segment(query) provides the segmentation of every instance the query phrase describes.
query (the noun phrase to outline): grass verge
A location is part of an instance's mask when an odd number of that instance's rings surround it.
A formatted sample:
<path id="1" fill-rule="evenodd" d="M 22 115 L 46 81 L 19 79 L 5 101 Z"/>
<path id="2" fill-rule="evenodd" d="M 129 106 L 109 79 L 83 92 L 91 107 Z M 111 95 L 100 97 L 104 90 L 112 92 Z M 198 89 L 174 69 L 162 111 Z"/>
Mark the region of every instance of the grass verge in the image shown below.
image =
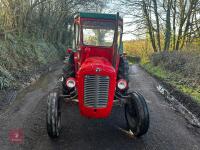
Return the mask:
<path id="1" fill-rule="evenodd" d="M 189 78 L 185 78 L 184 76 L 180 74 L 175 72 L 171 72 L 166 70 L 160 66 L 154 66 L 150 63 L 149 63 L 142 65 L 144 69 L 148 71 L 149 73 L 158 78 L 165 81 L 173 86 L 177 89 L 186 94 L 190 96 L 199 104 L 200 104 L 200 88 L 196 86 L 194 86 L 192 87 L 185 83 L 188 83 L 184 81 L 188 81 L 190 80 Z"/>

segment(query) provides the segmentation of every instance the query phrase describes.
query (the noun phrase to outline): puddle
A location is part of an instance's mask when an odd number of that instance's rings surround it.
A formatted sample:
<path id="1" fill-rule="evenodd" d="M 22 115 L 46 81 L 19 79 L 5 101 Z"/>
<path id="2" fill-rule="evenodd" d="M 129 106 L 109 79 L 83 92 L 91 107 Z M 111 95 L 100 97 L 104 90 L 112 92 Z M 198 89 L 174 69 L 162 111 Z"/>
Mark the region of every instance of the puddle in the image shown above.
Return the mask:
<path id="1" fill-rule="evenodd" d="M 159 86 L 158 84 L 157 89 L 167 100 L 174 109 L 175 110 L 182 114 L 187 121 L 192 125 L 196 127 L 200 128 L 200 122 L 197 117 L 193 114 L 185 107 L 175 98 L 174 97 L 174 96 L 170 94 L 170 92 L 160 85 Z"/>

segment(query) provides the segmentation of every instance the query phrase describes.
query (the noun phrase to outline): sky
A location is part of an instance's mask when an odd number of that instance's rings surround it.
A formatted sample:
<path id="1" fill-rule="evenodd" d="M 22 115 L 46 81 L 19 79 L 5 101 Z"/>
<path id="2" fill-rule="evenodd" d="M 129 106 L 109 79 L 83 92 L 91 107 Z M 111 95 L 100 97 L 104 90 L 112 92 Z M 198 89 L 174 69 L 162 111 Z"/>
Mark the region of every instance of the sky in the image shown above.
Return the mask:
<path id="1" fill-rule="evenodd" d="M 132 21 L 131 17 L 122 13 L 121 10 L 126 8 L 122 8 L 122 6 L 118 7 L 116 7 L 120 5 L 115 3 L 117 2 L 113 0 L 107 4 L 108 8 L 107 7 L 105 11 L 106 13 L 110 13 L 114 14 L 118 12 L 119 12 L 119 14 L 123 19 L 123 25 L 124 23 L 123 31 L 124 29 L 123 33 L 124 31 L 123 37 L 123 41 L 131 40 L 136 39 L 137 39 L 137 37 L 131 33 L 129 32 L 132 31 L 136 28 L 133 23 L 132 25 L 128 24 L 127 23 Z"/>
<path id="2" fill-rule="evenodd" d="M 128 25 L 127 23 L 131 21 L 132 20 L 128 17 L 124 16 L 123 19 L 124 25 L 123 29 L 124 29 L 123 33 L 124 31 L 123 37 L 123 41 L 131 40 L 136 39 L 136 36 L 129 32 L 132 31 L 136 28 L 135 27 L 134 25 Z"/>

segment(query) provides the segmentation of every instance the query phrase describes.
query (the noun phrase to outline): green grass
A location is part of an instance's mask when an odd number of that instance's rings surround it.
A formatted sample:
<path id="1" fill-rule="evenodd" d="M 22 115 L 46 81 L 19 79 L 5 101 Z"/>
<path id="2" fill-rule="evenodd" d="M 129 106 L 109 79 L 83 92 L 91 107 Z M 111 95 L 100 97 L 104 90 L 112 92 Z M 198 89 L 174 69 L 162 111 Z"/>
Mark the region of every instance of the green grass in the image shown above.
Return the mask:
<path id="1" fill-rule="evenodd" d="M 172 85 L 182 92 L 186 94 L 191 96 L 194 100 L 200 104 L 200 88 L 198 87 L 192 87 L 187 84 L 186 84 L 183 82 L 180 81 L 189 81 L 189 79 L 182 77 L 184 76 L 175 72 L 170 72 L 166 70 L 160 66 L 154 66 L 150 63 L 146 63 L 148 64 L 144 64 L 143 66 L 148 72 L 157 77 Z"/>
<path id="2" fill-rule="evenodd" d="M 138 63 L 138 62 L 140 58 L 139 57 L 127 56 L 127 57 L 129 64 L 133 64 Z"/>

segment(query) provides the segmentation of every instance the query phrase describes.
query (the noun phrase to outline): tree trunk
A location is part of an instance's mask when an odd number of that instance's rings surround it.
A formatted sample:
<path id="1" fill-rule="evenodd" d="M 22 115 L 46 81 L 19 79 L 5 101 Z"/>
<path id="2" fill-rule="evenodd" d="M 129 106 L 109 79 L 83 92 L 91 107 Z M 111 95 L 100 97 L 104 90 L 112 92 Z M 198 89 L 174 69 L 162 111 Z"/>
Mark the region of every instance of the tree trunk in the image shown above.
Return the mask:
<path id="1" fill-rule="evenodd" d="M 170 16 L 170 12 L 171 8 L 172 0 L 168 0 L 167 5 L 166 21 L 166 25 L 165 38 L 164 51 L 168 51 L 169 49 L 170 43 L 171 33 L 171 29 Z"/>
<path id="2" fill-rule="evenodd" d="M 183 25 L 184 25 L 186 19 L 185 14 L 185 10 L 187 2 L 187 0 L 186 1 L 182 0 L 179 1 L 180 8 L 180 12 L 179 25 L 178 35 L 176 43 L 176 47 L 175 50 L 179 50 L 181 41 L 180 41 L 182 38 Z"/>
<path id="3" fill-rule="evenodd" d="M 150 38 L 154 52 L 157 52 L 158 51 L 155 43 L 155 38 L 153 30 L 152 23 L 150 19 L 150 17 L 147 9 L 147 5 L 145 1 L 146 0 L 143 0 L 142 3 L 143 4 L 142 7 L 146 23 L 147 28 L 150 36 Z"/>
<path id="4" fill-rule="evenodd" d="M 156 28 L 157 26 L 156 32 L 157 42 L 158 50 L 161 51 L 160 38 L 160 28 L 158 14 L 157 8 L 157 4 L 156 0 L 153 0 L 154 10 L 155 17 L 156 19 Z"/>
<path id="5" fill-rule="evenodd" d="M 176 46 L 176 23 L 175 25 L 176 21 L 176 0 L 174 0 L 173 9 L 174 10 L 173 15 L 173 50 L 175 50 Z"/>

